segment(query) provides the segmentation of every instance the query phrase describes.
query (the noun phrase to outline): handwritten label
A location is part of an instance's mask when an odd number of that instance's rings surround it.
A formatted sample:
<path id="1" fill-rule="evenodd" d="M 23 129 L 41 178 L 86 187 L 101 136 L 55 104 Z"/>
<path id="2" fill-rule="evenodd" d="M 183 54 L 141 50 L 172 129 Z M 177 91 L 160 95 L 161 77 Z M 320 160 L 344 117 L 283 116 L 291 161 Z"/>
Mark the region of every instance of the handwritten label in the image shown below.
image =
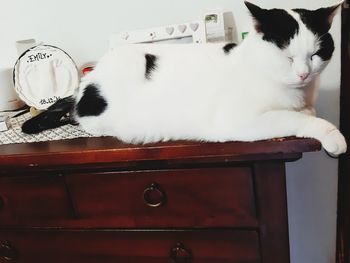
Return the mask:
<path id="1" fill-rule="evenodd" d="M 55 96 L 53 97 L 42 99 L 39 101 L 39 104 L 43 105 L 52 104 L 56 102 L 60 99 L 62 98 Z"/>
<path id="2" fill-rule="evenodd" d="M 27 62 L 29 63 L 33 62 L 37 62 L 41 60 L 48 59 L 53 56 L 51 55 L 53 54 L 43 53 L 36 53 L 38 54 L 30 55 L 29 54 L 28 58 Z"/>

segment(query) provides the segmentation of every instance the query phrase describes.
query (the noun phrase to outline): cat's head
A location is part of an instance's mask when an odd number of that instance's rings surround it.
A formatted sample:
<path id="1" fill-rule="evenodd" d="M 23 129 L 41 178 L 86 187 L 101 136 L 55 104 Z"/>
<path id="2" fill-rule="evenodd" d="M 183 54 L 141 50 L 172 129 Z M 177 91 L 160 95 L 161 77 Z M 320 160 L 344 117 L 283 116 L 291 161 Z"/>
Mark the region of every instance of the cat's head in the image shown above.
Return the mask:
<path id="1" fill-rule="evenodd" d="M 334 43 L 332 37 L 328 32 L 331 26 L 334 17 L 338 8 L 341 4 L 316 10 L 296 9 L 289 10 L 279 9 L 264 9 L 246 1 L 245 3 L 253 18 L 256 34 L 264 41 L 272 45 L 275 50 L 276 56 L 279 61 L 280 65 L 281 80 L 290 87 L 301 87 L 305 86 L 309 83 L 325 68 L 332 56 L 334 49 Z"/>

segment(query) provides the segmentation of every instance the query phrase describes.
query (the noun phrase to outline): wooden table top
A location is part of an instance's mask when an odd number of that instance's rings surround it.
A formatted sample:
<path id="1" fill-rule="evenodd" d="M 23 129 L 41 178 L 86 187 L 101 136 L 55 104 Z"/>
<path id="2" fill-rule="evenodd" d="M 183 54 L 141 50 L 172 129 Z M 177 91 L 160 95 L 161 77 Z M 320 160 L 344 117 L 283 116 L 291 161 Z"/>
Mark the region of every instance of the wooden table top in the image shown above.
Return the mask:
<path id="1" fill-rule="evenodd" d="M 301 139 L 293 137 L 263 141 L 249 142 L 208 143 L 189 141 L 175 141 L 142 145 L 125 144 L 112 137 L 100 137 L 96 138 L 80 138 L 76 139 L 35 143 L 4 145 L 0 146 L 0 167 L 24 168 L 25 167 L 40 167 L 97 164 L 155 161 L 171 161 L 175 162 L 180 160 L 195 161 L 207 159 L 219 158 L 223 161 L 261 160 L 268 159 L 286 159 L 295 160 L 301 157 L 303 152 L 317 151 L 321 149 L 321 145 L 317 140 L 311 139 Z"/>

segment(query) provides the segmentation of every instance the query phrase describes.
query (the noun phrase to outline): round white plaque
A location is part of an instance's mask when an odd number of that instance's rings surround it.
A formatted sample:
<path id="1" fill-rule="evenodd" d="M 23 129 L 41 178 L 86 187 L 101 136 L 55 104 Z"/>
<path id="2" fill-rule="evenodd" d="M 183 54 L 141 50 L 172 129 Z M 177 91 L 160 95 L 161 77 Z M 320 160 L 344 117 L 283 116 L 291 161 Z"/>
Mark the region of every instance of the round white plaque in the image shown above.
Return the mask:
<path id="1" fill-rule="evenodd" d="M 46 109 L 58 100 L 74 94 L 75 89 L 78 88 L 79 82 L 79 74 L 76 65 L 70 56 L 65 52 L 57 47 L 46 45 L 40 45 L 29 49 L 22 54 L 15 64 L 13 75 L 15 85 L 15 89 L 21 99 L 28 105 L 40 110 Z"/>

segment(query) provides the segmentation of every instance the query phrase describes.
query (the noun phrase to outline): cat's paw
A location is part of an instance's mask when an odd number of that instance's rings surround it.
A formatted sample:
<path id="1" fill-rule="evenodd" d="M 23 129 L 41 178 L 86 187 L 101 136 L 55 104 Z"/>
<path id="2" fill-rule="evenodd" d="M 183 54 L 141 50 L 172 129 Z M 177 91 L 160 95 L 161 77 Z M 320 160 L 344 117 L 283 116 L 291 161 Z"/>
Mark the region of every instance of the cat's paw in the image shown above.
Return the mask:
<path id="1" fill-rule="evenodd" d="M 341 154 L 346 152 L 347 148 L 347 144 L 345 139 L 344 137 L 338 129 L 334 129 L 326 135 L 324 139 L 321 141 L 322 145 L 326 151 L 330 154 L 334 156 L 337 156 Z"/>
<path id="2" fill-rule="evenodd" d="M 306 107 L 300 111 L 301 113 L 311 116 L 316 116 L 316 110 L 312 107 Z"/>

